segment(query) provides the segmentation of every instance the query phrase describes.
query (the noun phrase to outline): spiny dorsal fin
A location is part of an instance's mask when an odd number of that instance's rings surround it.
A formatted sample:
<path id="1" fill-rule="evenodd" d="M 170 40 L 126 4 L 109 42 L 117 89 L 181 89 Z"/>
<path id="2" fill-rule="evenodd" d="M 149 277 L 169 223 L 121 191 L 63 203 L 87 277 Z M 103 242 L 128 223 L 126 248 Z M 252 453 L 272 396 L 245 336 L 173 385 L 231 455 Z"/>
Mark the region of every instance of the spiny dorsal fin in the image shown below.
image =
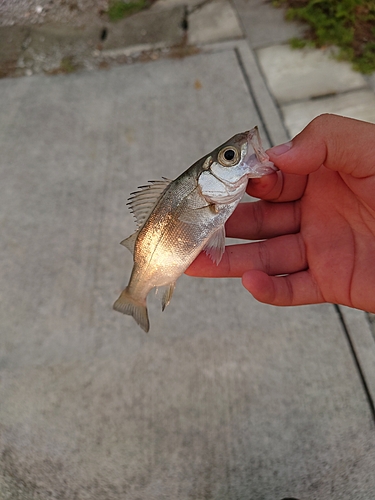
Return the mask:
<path id="1" fill-rule="evenodd" d="M 141 227 L 151 213 L 162 194 L 167 187 L 172 181 L 163 177 L 163 180 L 149 181 L 149 184 L 139 187 L 137 191 L 131 193 L 127 204 L 135 217 L 138 227 Z"/>

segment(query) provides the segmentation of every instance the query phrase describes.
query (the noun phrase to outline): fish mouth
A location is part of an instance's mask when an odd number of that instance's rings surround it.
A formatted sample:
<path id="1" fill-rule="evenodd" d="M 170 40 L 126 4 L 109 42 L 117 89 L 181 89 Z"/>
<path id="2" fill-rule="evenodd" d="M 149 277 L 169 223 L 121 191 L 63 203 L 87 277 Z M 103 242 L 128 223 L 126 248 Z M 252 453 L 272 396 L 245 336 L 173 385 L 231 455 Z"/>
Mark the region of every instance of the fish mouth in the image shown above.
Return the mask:
<path id="1" fill-rule="evenodd" d="M 246 132 L 245 132 L 247 140 L 247 150 L 244 156 L 245 163 L 253 164 L 253 177 L 258 176 L 260 177 L 277 171 L 278 169 L 270 160 L 262 145 L 258 127 L 254 127 L 254 128 Z M 254 159 L 258 165 L 254 165 Z"/>
<path id="2" fill-rule="evenodd" d="M 254 127 L 254 128 L 246 132 L 247 136 L 247 143 L 252 147 L 247 149 L 252 149 L 260 163 L 268 162 L 269 158 L 264 149 L 261 140 L 258 127 Z"/>

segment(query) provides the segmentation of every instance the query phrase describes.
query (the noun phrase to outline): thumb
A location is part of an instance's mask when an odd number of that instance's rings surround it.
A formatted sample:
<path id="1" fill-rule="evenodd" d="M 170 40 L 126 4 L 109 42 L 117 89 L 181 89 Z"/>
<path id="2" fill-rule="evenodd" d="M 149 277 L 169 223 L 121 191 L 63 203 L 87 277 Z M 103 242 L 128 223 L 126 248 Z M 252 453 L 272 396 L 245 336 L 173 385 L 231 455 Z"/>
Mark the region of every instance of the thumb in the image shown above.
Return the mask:
<path id="1" fill-rule="evenodd" d="M 317 117 L 311 122 L 290 142 L 271 148 L 267 152 L 270 158 L 282 172 L 294 174 L 305 175 L 315 171 L 323 164 L 327 168 L 361 178 L 375 174 L 375 149 L 371 147 L 375 139 L 375 125 L 365 122 L 336 115 L 325 114 Z"/>

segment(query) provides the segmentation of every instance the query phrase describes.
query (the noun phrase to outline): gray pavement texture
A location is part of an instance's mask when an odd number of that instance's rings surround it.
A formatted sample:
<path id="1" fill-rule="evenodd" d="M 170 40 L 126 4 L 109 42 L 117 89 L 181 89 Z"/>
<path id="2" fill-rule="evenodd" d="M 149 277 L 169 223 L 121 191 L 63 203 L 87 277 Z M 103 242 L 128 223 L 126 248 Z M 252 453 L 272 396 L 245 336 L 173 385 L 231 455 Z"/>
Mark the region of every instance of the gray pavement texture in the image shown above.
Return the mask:
<path id="1" fill-rule="evenodd" d="M 126 204 L 128 193 L 147 180 L 177 176 L 195 160 L 237 132 L 258 125 L 266 146 L 286 140 L 290 134 L 284 107 L 298 102 L 279 102 L 270 85 L 272 75 L 262 63 L 262 49 L 284 42 L 288 28 L 282 25 L 283 35 L 275 28 L 281 22 L 270 14 L 267 27 L 274 37 L 260 45 L 247 38 L 202 47 L 201 53 L 184 59 L 161 59 L 153 63 L 128 65 L 104 71 L 50 77 L 40 76 L 0 80 L 0 220 L 1 226 L 0 295 L 0 500 L 62 499 L 73 500 L 223 499 L 278 500 L 292 497 L 301 500 L 370 500 L 375 494 L 375 444 L 374 421 L 375 379 L 375 342 L 366 313 L 330 305 L 280 309 L 256 303 L 236 280 L 205 280 L 180 277 L 172 302 L 162 314 L 158 298 L 150 297 L 151 333 L 144 334 L 132 319 L 112 311 L 112 304 L 129 277 L 132 256 L 118 244 L 135 226 Z M 234 2 L 241 22 L 251 18 L 248 8 L 264 9 L 260 2 Z M 322 103 L 327 96 L 312 100 L 306 95 L 295 113 L 302 128 L 306 103 Z M 371 90 L 366 81 L 360 88 L 340 90 L 333 98 Z"/>

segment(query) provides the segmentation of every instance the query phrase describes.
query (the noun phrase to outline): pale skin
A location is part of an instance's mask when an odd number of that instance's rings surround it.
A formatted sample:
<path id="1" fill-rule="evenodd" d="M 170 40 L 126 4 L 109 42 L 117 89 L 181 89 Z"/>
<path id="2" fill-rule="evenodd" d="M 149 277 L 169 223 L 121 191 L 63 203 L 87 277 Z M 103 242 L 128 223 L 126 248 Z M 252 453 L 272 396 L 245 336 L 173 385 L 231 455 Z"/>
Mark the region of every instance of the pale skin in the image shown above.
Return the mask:
<path id="1" fill-rule="evenodd" d="M 345 305 L 375 313 L 375 125 L 334 115 L 322 115 L 315 119 L 289 143 L 268 150 L 269 157 L 281 171 L 261 178 L 248 181 L 247 193 L 262 200 L 254 203 L 240 204 L 226 224 L 227 237 L 264 241 L 227 246 L 221 262 L 217 267 L 203 252 L 187 271 L 188 275 L 210 277 L 242 277 L 242 285 L 259 301 L 276 306 L 290 306 L 328 302 Z"/>

